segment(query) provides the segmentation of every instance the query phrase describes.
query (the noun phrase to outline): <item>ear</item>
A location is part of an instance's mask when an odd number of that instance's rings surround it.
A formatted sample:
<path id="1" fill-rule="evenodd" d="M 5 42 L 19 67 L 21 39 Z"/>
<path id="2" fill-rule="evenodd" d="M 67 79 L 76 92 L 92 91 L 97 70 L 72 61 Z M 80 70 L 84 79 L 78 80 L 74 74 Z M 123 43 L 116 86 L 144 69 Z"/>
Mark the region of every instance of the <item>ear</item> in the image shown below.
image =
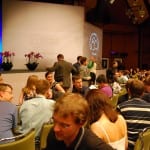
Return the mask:
<path id="1" fill-rule="evenodd" d="M 2 93 L 4 92 L 0 91 L 0 97 L 4 97 L 2 96 L 3 94 Z"/>

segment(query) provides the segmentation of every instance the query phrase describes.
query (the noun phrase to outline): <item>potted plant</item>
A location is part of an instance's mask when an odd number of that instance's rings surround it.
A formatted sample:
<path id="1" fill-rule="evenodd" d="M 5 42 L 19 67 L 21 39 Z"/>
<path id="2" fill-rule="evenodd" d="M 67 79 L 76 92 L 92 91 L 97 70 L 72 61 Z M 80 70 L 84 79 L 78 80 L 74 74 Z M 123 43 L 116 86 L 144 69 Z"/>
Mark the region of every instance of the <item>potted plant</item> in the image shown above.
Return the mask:
<path id="1" fill-rule="evenodd" d="M 25 54 L 26 60 L 27 61 L 26 65 L 29 70 L 35 70 L 37 67 L 39 63 L 38 64 L 39 59 L 43 58 L 43 57 L 39 52 L 37 53 L 32 51 L 32 52 Z"/>
<path id="2" fill-rule="evenodd" d="M 13 68 L 13 62 L 12 64 L 13 60 L 13 59 L 15 55 L 15 53 L 10 51 L 3 51 L 5 52 L 1 52 L 0 54 L 2 57 L 2 62 L 1 67 L 4 71 L 8 71 L 11 70 L 12 66 Z"/>

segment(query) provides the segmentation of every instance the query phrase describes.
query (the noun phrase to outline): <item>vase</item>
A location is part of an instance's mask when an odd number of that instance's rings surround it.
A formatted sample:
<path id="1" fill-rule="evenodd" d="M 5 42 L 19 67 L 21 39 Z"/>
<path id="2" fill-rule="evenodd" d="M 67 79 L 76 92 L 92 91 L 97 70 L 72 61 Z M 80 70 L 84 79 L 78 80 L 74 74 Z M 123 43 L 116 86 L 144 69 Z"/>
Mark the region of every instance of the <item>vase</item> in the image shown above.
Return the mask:
<path id="1" fill-rule="evenodd" d="M 36 69 L 38 65 L 38 63 L 33 62 L 35 63 L 30 63 L 26 64 L 27 68 L 32 71 Z"/>
<path id="2" fill-rule="evenodd" d="M 13 65 L 11 62 L 4 62 L 1 64 L 1 68 L 5 71 L 8 71 L 12 69 Z"/>

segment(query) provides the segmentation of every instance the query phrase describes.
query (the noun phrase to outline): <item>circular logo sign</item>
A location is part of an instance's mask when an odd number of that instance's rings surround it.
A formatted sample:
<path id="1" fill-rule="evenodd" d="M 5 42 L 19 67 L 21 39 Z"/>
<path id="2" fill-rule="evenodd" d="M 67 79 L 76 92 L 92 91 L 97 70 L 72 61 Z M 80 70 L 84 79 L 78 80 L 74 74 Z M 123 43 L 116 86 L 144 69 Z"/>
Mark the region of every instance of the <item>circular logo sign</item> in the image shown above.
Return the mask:
<path id="1" fill-rule="evenodd" d="M 89 48 L 91 51 L 92 55 L 96 55 L 99 48 L 99 40 L 97 34 L 93 32 L 94 33 L 91 33 L 89 40 Z"/>

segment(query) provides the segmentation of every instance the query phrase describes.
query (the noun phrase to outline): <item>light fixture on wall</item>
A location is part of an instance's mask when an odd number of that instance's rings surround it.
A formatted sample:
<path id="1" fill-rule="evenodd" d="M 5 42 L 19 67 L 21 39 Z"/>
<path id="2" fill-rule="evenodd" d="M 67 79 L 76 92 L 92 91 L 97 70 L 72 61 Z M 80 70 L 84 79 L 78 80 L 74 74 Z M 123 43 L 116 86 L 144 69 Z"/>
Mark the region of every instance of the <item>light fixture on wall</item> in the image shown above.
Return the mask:
<path id="1" fill-rule="evenodd" d="M 147 9 L 143 0 L 127 0 L 129 8 L 127 9 L 126 14 L 131 20 L 132 20 L 133 24 L 139 24 L 145 21 L 149 16 Z"/>

